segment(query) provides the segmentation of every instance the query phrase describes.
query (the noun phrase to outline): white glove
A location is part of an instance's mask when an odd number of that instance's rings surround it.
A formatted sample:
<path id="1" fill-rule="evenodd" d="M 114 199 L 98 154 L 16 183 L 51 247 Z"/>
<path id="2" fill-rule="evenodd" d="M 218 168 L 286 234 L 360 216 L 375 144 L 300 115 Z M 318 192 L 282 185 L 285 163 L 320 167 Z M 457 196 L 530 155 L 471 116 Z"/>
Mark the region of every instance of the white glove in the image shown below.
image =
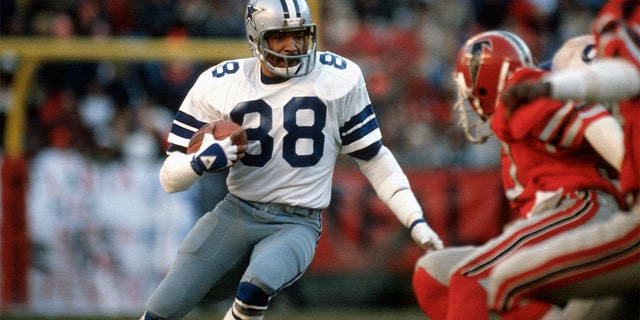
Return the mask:
<path id="1" fill-rule="evenodd" d="M 199 150 L 194 155 L 191 162 L 191 166 L 198 175 L 202 175 L 206 172 L 212 172 L 219 171 L 231 166 L 238 158 L 238 146 L 232 144 L 231 137 L 228 137 L 223 140 L 216 140 L 212 134 L 206 132 Z"/>
<path id="2" fill-rule="evenodd" d="M 439 250 L 444 248 L 443 243 L 439 236 L 431 229 L 424 219 L 418 219 L 412 223 L 410 230 L 411 231 L 411 235 L 414 240 L 419 245 L 425 250 Z"/>

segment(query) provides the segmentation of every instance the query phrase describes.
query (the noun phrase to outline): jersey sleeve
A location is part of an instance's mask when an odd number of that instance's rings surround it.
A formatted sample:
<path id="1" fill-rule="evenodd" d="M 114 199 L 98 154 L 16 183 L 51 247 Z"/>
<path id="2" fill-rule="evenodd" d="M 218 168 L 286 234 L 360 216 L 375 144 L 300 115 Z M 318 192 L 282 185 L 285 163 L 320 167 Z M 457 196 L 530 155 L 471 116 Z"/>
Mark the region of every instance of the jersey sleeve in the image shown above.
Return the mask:
<path id="1" fill-rule="evenodd" d="M 342 121 L 339 129 L 342 148 L 342 153 L 347 154 L 357 159 L 364 160 L 368 160 L 374 157 L 378 153 L 382 146 L 382 136 L 373 106 L 370 100 L 363 75 L 359 67 L 354 63 L 342 58 L 347 63 L 346 72 L 349 76 L 345 79 L 351 88 L 346 94 L 344 98 L 345 99 L 343 113 L 341 117 Z"/>
<path id="2" fill-rule="evenodd" d="M 354 116 L 341 127 L 340 130 L 344 152 L 355 158 L 363 160 L 368 160 L 374 157 L 379 151 L 382 146 L 381 134 L 377 120 L 371 103 L 359 113 Z"/>
<path id="3" fill-rule="evenodd" d="M 225 118 L 222 112 L 218 110 L 207 101 L 217 101 L 210 96 L 217 94 L 215 90 L 211 90 L 218 84 L 213 74 L 213 70 L 218 66 L 214 66 L 201 74 L 187 94 L 175 116 L 167 140 L 169 143 L 168 153 L 175 151 L 186 153 L 186 149 L 190 139 L 196 131 L 207 123 Z"/>

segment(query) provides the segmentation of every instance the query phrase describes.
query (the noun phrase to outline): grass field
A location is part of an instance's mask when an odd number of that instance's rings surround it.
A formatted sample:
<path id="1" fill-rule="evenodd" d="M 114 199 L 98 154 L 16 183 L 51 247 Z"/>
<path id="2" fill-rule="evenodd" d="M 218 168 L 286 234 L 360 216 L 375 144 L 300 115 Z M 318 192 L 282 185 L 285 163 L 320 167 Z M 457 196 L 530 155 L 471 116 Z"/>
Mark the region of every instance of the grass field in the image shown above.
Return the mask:
<path id="1" fill-rule="evenodd" d="M 356 274 L 351 274 L 327 276 L 311 275 L 282 291 L 272 302 L 265 316 L 265 320 L 422 320 L 428 319 L 417 306 L 412 293 L 410 276 L 404 275 L 360 272 Z M 69 309 L 67 315 L 46 315 L 29 313 L 35 310 L 42 312 L 43 308 L 31 309 L 24 307 L 14 307 L 11 314 L 0 311 L 0 320 L 137 320 L 140 316 L 136 311 L 118 316 L 91 316 L 85 313 L 77 314 L 78 310 Z M 217 296 L 207 296 L 199 306 L 186 316 L 184 320 L 221 320 L 233 300 Z M 56 308 L 57 312 L 66 312 L 67 309 Z M 89 306 L 85 309 L 91 310 Z"/>
<path id="2" fill-rule="evenodd" d="M 424 320 L 428 318 L 423 315 L 419 309 L 385 309 L 353 310 L 339 310 L 277 310 L 269 311 L 264 319 L 269 320 L 359 320 L 363 319 L 370 320 Z M 0 319 L 5 320 L 117 320 L 136 320 L 138 316 L 134 315 L 113 317 L 95 317 L 63 316 L 7 315 L 1 315 Z M 223 314 L 219 312 L 208 312 L 198 311 L 188 315 L 184 320 L 209 320 L 222 319 Z"/>

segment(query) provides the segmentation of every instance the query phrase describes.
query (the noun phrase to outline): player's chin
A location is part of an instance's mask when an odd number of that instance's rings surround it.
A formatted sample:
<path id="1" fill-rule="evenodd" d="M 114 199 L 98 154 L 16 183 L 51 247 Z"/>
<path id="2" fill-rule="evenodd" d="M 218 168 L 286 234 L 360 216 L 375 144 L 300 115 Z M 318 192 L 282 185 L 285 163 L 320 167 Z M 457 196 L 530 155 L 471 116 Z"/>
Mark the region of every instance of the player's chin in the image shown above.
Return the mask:
<path id="1" fill-rule="evenodd" d="M 296 67 L 300 64 L 301 60 L 299 59 L 289 59 L 286 63 L 284 59 L 280 58 L 277 59 L 277 60 L 270 64 L 278 68 L 295 67 Z"/>

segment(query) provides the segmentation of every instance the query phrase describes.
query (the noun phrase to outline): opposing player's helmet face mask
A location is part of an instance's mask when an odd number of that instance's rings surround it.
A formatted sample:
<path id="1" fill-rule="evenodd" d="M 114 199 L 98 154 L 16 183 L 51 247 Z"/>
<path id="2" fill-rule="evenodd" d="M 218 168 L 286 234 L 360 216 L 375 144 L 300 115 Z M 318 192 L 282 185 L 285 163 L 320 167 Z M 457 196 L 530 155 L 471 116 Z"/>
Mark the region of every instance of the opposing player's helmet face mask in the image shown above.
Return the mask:
<path id="1" fill-rule="evenodd" d="M 315 64 L 316 46 L 316 25 L 312 23 L 310 8 L 304 0 L 250 0 L 247 7 L 245 26 L 248 40 L 252 51 L 256 57 L 260 59 L 269 71 L 279 76 L 287 78 L 303 76 L 311 72 Z M 268 34 L 275 32 L 298 32 L 305 31 L 306 39 L 302 53 L 295 55 L 285 55 L 269 49 L 267 39 Z M 275 57 L 284 61 L 284 67 L 275 66 L 269 62 L 269 57 Z"/>
<path id="2" fill-rule="evenodd" d="M 491 131 L 486 129 L 483 125 L 494 112 L 501 92 L 506 82 L 515 70 L 524 66 L 533 66 L 533 60 L 529 49 L 522 39 L 511 33 L 504 31 L 491 31 L 481 33 L 469 39 L 458 53 L 454 75 L 454 81 L 457 87 L 459 98 L 453 108 L 460 115 L 459 124 L 463 129 L 468 140 L 474 143 L 483 143 L 490 137 Z M 479 118 L 472 122 L 468 113 L 471 108 Z"/>

